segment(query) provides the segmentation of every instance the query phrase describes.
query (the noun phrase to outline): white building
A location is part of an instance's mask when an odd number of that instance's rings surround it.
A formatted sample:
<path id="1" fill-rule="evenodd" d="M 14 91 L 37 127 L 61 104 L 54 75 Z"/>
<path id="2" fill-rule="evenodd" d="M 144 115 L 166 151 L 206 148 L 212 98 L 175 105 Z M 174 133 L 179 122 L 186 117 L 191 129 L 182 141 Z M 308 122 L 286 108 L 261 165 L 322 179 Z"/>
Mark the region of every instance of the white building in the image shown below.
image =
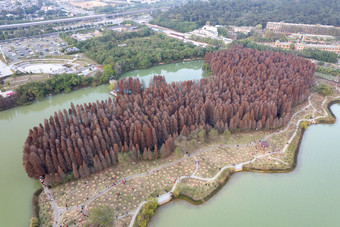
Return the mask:
<path id="1" fill-rule="evenodd" d="M 185 34 L 186 37 L 190 37 L 191 35 L 198 36 L 205 38 L 209 38 L 217 40 L 221 40 L 225 43 L 227 44 L 232 42 L 232 40 L 218 35 L 218 27 L 220 27 L 220 25 L 212 26 L 211 27 L 209 22 L 207 22 L 207 24 L 201 28 Z"/>
<path id="2" fill-rule="evenodd" d="M 214 26 L 206 25 L 204 26 L 200 29 L 195 30 L 191 32 L 194 35 L 196 35 L 204 37 L 209 37 L 213 38 L 214 37 L 218 37 L 218 35 L 217 26 Z"/>

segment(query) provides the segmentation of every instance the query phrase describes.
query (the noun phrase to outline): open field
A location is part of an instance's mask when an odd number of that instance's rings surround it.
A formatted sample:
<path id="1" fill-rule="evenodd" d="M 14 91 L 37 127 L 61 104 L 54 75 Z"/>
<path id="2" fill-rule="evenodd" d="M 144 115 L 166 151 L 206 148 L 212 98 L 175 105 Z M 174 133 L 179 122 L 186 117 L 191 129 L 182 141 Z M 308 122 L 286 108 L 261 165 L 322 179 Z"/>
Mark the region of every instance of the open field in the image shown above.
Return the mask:
<path id="1" fill-rule="evenodd" d="M 85 208 L 84 213 L 89 214 L 92 208 L 99 206 L 108 206 L 113 208 L 116 216 L 115 225 L 120 226 L 132 225 L 134 221 L 133 215 L 139 211 L 139 205 L 151 198 L 156 198 L 168 195 L 170 191 L 179 194 L 174 197 L 184 198 L 190 201 L 200 203 L 208 199 L 223 186 L 232 173 L 242 170 L 268 172 L 284 172 L 293 170 L 296 164 L 296 156 L 303 130 L 301 122 L 309 124 L 325 121 L 330 122 L 334 121 L 327 108 L 329 102 L 340 99 L 340 93 L 338 87 L 332 96 L 326 97 L 312 93 L 307 101 L 294 108 L 292 117 L 289 123 L 283 128 L 267 131 L 252 131 L 212 137 L 204 139 L 199 132 L 188 136 L 187 138 L 176 141 L 176 145 L 182 147 L 169 157 L 150 161 L 141 161 L 137 163 L 127 162 L 120 163 L 117 167 L 111 167 L 99 173 L 94 174 L 87 178 L 68 182 L 50 189 L 53 197 L 61 214 L 60 218 L 56 221 L 62 225 L 71 224 L 78 226 L 82 226 L 88 222 L 87 217 L 80 213 L 82 204 Z M 53 224 L 53 214 L 48 206 L 50 202 L 43 192 L 39 201 L 40 207 L 45 223 Z M 262 139 L 269 143 L 268 147 L 261 147 Z M 185 149 L 189 154 L 183 156 Z M 335 83 L 329 82 L 333 87 Z M 65 207 L 67 202 L 68 211 Z M 50 215 L 49 219 L 45 215 Z"/>
<path id="2" fill-rule="evenodd" d="M 80 7 L 84 9 L 92 9 L 94 7 L 100 7 L 108 5 L 106 2 L 92 1 L 71 1 L 70 4 L 71 5 Z"/>

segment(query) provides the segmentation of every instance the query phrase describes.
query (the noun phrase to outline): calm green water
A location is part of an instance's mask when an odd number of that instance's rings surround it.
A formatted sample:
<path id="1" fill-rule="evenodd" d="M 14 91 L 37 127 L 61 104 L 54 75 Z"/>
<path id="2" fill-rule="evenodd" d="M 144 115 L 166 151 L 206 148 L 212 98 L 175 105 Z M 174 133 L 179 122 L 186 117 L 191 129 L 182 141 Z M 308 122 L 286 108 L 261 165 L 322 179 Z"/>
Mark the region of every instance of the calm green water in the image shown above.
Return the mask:
<path id="1" fill-rule="evenodd" d="M 290 173 L 276 174 L 240 173 L 233 176 L 225 187 L 214 197 L 202 206 L 194 206 L 182 201 L 173 202 L 158 209 L 149 226 L 218 226 L 337 226 L 340 221 L 339 209 L 340 199 L 340 167 L 338 163 L 340 159 L 340 125 L 339 121 L 334 125 L 318 125 L 309 127 L 304 136 L 301 147 L 296 170 Z M 0 226 L 19 227 L 28 225 L 31 214 L 31 201 L 33 192 L 40 187 L 38 183 L 28 178 L 22 166 L 22 147 L 29 129 L 39 124 L 44 118 L 48 118 L 55 111 L 61 108 L 68 108 L 71 102 L 76 104 L 109 98 L 107 85 L 94 88 L 86 88 L 40 101 L 28 106 L 19 107 L 6 111 L 0 112 L 0 177 L 1 181 L 0 208 Z M 146 70 L 139 70 L 127 73 L 123 76 L 138 76 L 143 78 L 147 84 L 152 75 L 159 74 L 166 76 L 167 82 L 200 78 L 202 74 L 201 66 L 203 61 L 190 62 L 156 66 Z M 340 105 L 335 105 L 331 108 L 340 118 Z"/>
<path id="2" fill-rule="evenodd" d="M 149 69 L 145 70 L 137 70 L 126 73 L 121 76 L 126 77 L 136 77 L 144 80 L 147 85 L 150 79 L 155 75 L 163 75 L 168 83 L 179 81 L 188 80 L 197 80 L 201 78 L 205 75 L 202 71 L 202 65 L 203 61 L 199 60 L 200 61 L 193 61 L 181 63 L 170 64 L 155 66 Z"/>
<path id="3" fill-rule="evenodd" d="M 293 172 L 277 174 L 251 173 L 238 173 L 233 175 L 225 187 L 206 203 L 196 207 L 184 201 L 175 201 L 159 208 L 149 224 L 150 227 L 160 226 L 165 227 L 211 226 L 218 227 L 232 226 L 245 227 L 251 226 L 270 227 L 322 227 L 340 226 L 340 164 L 340 120 L 333 125 L 315 125 L 308 128 L 304 135 L 298 157 L 297 167 Z M 340 105 L 336 104 L 331 108 L 338 118 L 340 118 Z"/>
<path id="4" fill-rule="evenodd" d="M 34 191 L 40 187 L 38 182 L 28 178 L 22 166 L 22 147 L 28 134 L 28 130 L 42 122 L 44 118 L 47 118 L 57 110 L 63 108 L 69 108 L 71 102 L 76 104 L 109 98 L 109 91 L 108 86 L 104 85 L 93 88 L 85 88 L 66 94 L 57 95 L 48 99 L 36 102 L 31 105 L 19 107 L 6 111 L 0 112 L 0 177 L 1 181 L 0 194 L 0 226 L 9 227 L 21 227 L 28 226 L 32 211 L 31 202 Z M 139 75 L 148 83 L 149 78 L 154 74 L 161 74 L 166 76 L 167 81 L 197 79 L 201 78 L 202 72 L 201 67 L 203 61 L 195 61 L 193 62 L 180 63 L 174 64 L 157 66 L 146 70 L 134 71 L 126 74 L 125 76 L 134 76 Z"/>

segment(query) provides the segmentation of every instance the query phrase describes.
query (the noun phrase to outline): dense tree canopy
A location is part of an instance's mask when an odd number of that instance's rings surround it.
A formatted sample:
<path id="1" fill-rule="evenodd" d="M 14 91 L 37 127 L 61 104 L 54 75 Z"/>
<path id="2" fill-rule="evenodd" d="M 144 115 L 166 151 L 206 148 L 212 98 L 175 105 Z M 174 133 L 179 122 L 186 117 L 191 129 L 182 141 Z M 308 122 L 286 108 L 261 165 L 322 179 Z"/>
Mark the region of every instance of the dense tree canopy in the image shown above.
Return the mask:
<path id="1" fill-rule="evenodd" d="M 64 92 L 67 93 L 74 89 L 87 86 L 96 85 L 108 82 L 112 75 L 104 71 L 104 73 L 98 73 L 92 77 L 87 77 L 74 74 L 62 74 L 54 75 L 50 78 L 44 81 L 34 82 L 24 84 L 20 86 L 15 89 L 15 94 L 9 97 L 5 98 L 0 97 L 0 110 L 8 109 L 18 105 L 23 105 L 35 101 L 36 99 L 43 98 L 49 95 L 52 95 Z"/>
<path id="2" fill-rule="evenodd" d="M 74 74 L 66 74 L 54 75 L 50 78 L 45 81 L 39 82 L 34 82 L 22 85 L 16 89 L 16 92 L 19 97 L 17 101 L 18 104 L 22 104 L 33 101 L 36 99 L 45 97 L 51 94 L 57 94 L 63 92 L 67 93 L 76 88 L 93 85 L 97 85 L 106 82 L 108 82 L 110 75 L 106 75 L 99 73 L 92 77 L 86 77 Z"/>
<path id="3" fill-rule="evenodd" d="M 155 64 L 163 62 L 168 63 L 174 61 L 178 61 L 187 58 L 203 58 L 207 51 L 217 50 L 213 47 L 203 48 L 188 44 L 172 38 L 168 38 L 163 35 L 157 35 L 150 29 L 146 27 L 142 27 L 138 31 L 132 32 L 127 32 L 119 33 L 111 31 L 105 32 L 103 37 L 93 38 L 83 42 L 78 42 L 65 33 L 60 36 L 71 44 L 77 46 L 91 58 L 99 63 L 104 64 L 103 69 L 103 73 L 99 73 L 92 77 L 85 77 L 73 74 L 69 74 L 55 75 L 45 81 L 28 83 L 21 86 L 16 89 L 16 95 L 9 98 L 0 99 L 0 110 L 8 109 L 17 105 L 28 103 L 51 94 L 56 94 L 62 92 L 68 92 L 74 89 L 81 87 L 100 84 L 108 81 L 111 76 L 118 78 L 121 73 L 136 69 L 147 68 Z"/>
<path id="4" fill-rule="evenodd" d="M 24 28 L 18 28 L 6 30 L 1 30 L 0 33 L 0 40 L 12 39 L 14 38 L 25 37 L 36 36 L 45 34 L 50 33 L 55 31 L 53 28 L 53 26 L 49 24 L 45 25 L 41 25 L 32 27 Z"/>
<path id="5" fill-rule="evenodd" d="M 316 90 L 319 94 L 324 95 L 331 95 L 333 93 L 333 89 L 329 86 L 326 84 L 319 84 L 316 88 Z"/>
<path id="6" fill-rule="evenodd" d="M 155 76 L 151 82 L 148 88 L 144 88 L 138 79 L 128 78 L 119 80 L 115 88 L 120 90 L 116 99 L 80 105 L 72 105 L 69 110 L 60 110 L 43 123 L 30 130 L 23 149 L 23 164 L 29 177 L 37 178 L 45 175 L 47 183 L 59 182 L 65 177 L 64 173 L 72 171 L 75 177 L 86 177 L 92 172 L 96 172 L 113 165 L 117 164 L 120 153 L 130 152 L 134 160 L 144 159 L 148 160 L 159 157 L 166 157 L 175 149 L 174 142 L 178 135 L 186 135 L 200 126 L 213 127 L 222 133 L 226 129 L 233 131 L 237 129 L 243 130 L 266 129 L 279 127 L 287 123 L 290 117 L 292 105 L 302 102 L 308 97 L 313 80 L 315 65 L 300 57 L 281 53 L 248 49 L 244 49 L 239 46 L 235 46 L 231 49 L 214 53 L 207 53 L 205 57 L 205 63 L 210 65 L 213 76 L 196 81 L 186 81 L 167 84 L 163 76 Z"/>
<path id="7" fill-rule="evenodd" d="M 304 49 L 303 51 L 299 52 L 298 53 L 299 56 L 303 56 L 303 57 L 315 59 L 320 61 L 333 63 L 337 63 L 339 57 L 336 53 L 328 51 L 324 51 L 316 49 Z"/>
<path id="8" fill-rule="evenodd" d="M 156 24 L 174 29 L 178 31 L 185 32 L 191 31 L 204 25 L 209 20 L 213 26 L 217 24 L 224 25 L 253 26 L 260 24 L 266 26 L 267 21 L 273 21 L 278 22 L 282 21 L 294 23 L 315 24 L 320 24 L 340 26 L 340 3 L 336 0 L 255 0 L 251 1 L 245 0 L 211 0 L 209 1 L 197 1 L 188 3 L 183 6 L 178 6 L 165 12 L 159 12 L 153 16 L 156 18 L 151 22 Z"/>
<path id="9" fill-rule="evenodd" d="M 164 35 L 160 34 L 156 35 L 150 28 L 141 28 L 140 31 L 120 33 L 110 31 L 105 33 L 103 37 L 94 38 L 77 44 L 77 47 L 81 49 L 84 53 L 92 59 L 101 64 L 108 64 L 112 66 L 116 76 L 124 72 L 137 69 L 147 68 L 155 64 L 163 62 L 168 63 L 172 61 L 176 61 L 194 57 L 204 57 L 206 49 L 182 42 L 176 39 L 168 38 Z"/>

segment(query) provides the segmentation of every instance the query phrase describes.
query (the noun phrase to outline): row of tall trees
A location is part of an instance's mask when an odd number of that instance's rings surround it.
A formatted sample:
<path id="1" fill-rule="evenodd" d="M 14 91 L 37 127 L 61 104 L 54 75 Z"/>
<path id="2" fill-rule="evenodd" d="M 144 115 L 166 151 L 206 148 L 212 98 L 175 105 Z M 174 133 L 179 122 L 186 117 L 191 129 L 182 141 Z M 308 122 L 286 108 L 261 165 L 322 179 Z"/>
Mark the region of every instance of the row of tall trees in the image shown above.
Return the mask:
<path id="1" fill-rule="evenodd" d="M 29 177 L 37 178 L 44 175 L 48 182 L 60 181 L 65 177 L 65 173 L 72 171 L 75 177 L 86 177 L 92 172 L 96 172 L 118 163 L 119 153 L 129 152 L 134 160 L 144 159 L 148 160 L 169 155 L 175 149 L 174 141 L 178 135 L 186 135 L 201 125 L 215 127 L 220 133 L 227 129 L 232 130 L 269 129 L 281 126 L 289 121 L 291 105 L 304 101 L 309 96 L 309 88 L 313 81 L 314 64 L 300 57 L 278 53 L 244 49 L 238 45 L 224 52 L 208 53 L 205 57 L 205 63 L 209 64 L 214 76 L 195 81 L 186 81 L 167 84 L 163 76 L 154 76 L 148 88 L 144 89 L 139 80 L 131 78 L 122 79 L 115 85 L 120 91 L 129 90 L 129 94 L 121 92 L 114 101 L 109 100 L 80 105 L 71 104 L 71 108 L 57 111 L 42 123 L 30 130 L 23 149 L 23 163 Z"/>

